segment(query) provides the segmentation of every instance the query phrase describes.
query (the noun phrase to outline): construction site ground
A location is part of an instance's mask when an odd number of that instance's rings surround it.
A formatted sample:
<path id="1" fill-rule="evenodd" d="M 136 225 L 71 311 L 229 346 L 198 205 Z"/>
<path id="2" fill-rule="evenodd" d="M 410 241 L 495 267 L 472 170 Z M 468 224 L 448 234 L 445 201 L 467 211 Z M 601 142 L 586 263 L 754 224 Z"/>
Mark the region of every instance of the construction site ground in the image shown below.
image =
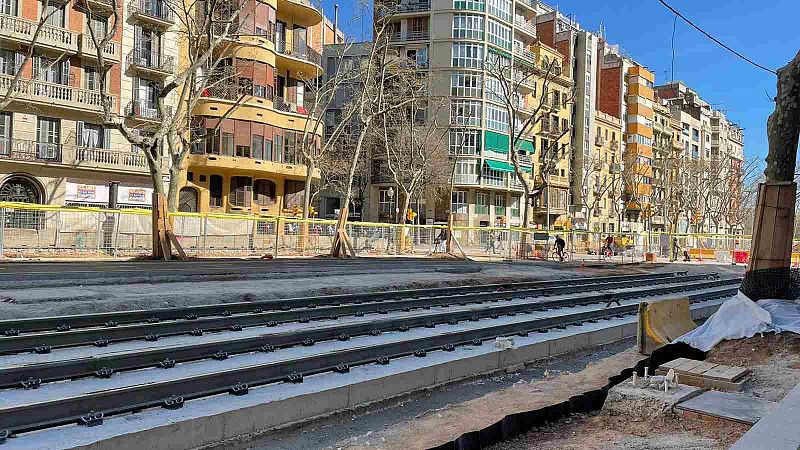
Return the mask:
<path id="1" fill-rule="evenodd" d="M 520 450 L 525 449 L 560 450 L 627 449 L 699 450 L 704 449 L 726 449 L 739 439 L 750 427 L 729 421 L 690 419 L 670 415 L 651 418 L 642 418 L 631 415 L 612 415 L 604 411 L 588 415 L 576 415 L 547 427 L 529 433 L 521 437 L 494 446 L 491 450 Z M 757 335 L 752 338 L 722 342 L 710 351 L 706 361 L 750 368 L 752 372 L 741 394 L 773 401 L 779 401 L 800 382 L 800 336 L 790 333 Z"/>

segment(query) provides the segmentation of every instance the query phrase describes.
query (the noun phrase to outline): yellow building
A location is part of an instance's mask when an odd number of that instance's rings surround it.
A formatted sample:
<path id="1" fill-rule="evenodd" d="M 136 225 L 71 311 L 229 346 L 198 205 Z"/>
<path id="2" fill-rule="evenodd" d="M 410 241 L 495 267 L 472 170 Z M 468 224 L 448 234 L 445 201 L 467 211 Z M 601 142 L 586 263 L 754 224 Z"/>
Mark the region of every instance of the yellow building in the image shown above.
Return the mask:
<path id="1" fill-rule="evenodd" d="M 253 12 L 245 22 L 239 24 L 242 37 L 230 46 L 221 46 L 222 75 L 226 81 L 208 90 L 193 112 L 193 139 L 201 139 L 188 158 L 185 184 L 180 193 L 180 209 L 184 211 L 248 213 L 273 216 L 280 215 L 287 209 L 302 209 L 306 172 L 301 145 L 303 133 L 309 119 L 309 112 L 304 105 L 307 95 L 307 83 L 322 73 L 322 45 L 334 42 L 333 27 L 316 7 L 304 0 L 250 0 Z M 249 97 L 226 117 L 229 109 L 235 105 L 244 88 Z M 316 130 L 315 142 L 319 148 L 322 130 Z"/>
<path id="2" fill-rule="evenodd" d="M 625 178 L 626 185 L 626 191 L 630 196 L 627 205 L 627 209 L 634 212 L 628 214 L 635 215 L 637 210 L 646 216 L 651 214 L 651 207 L 653 191 L 653 142 L 654 134 L 653 130 L 654 74 L 638 64 L 627 69 L 628 100 L 627 105 L 627 137 L 626 148 L 624 156 L 627 174 Z"/>
<path id="3" fill-rule="evenodd" d="M 596 131 L 594 145 L 594 152 L 590 161 L 584 167 L 587 173 L 583 174 L 588 178 L 583 186 L 588 218 L 588 230 L 596 232 L 613 232 L 618 228 L 619 196 L 622 186 L 622 181 L 620 172 L 622 151 L 621 140 L 623 133 L 622 120 L 601 111 L 595 111 L 595 117 Z"/>
<path id="4" fill-rule="evenodd" d="M 573 83 L 565 69 L 564 57 L 555 49 L 539 42 L 530 46 L 540 75 L 536 77 L 536 86 L 530 94 L 531 98 L 541 98 L 545 107 L 540 113 L 542 117 L 536 127 L 538 156 L 534 160 L 533 222 L 540 226 L 565 227 L 570 203 L 570 168 L 571 108 L 574 100 L 571 93 Z M 549 67 L 556 68 L 557 77 L 546 73 Z M 530 102 L 537 106 L 539 100 Z M 553 60 L 558 62 L 553 66 Z M 548 82 L 545 90 L 546 78 Z"/>

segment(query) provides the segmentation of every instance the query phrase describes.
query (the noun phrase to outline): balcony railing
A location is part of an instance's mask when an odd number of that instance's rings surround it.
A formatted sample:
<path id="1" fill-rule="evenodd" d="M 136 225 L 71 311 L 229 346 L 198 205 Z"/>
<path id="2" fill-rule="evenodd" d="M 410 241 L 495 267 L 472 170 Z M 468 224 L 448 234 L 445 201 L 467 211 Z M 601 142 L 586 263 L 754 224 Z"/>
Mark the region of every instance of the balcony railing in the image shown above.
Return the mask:
<path id="1" fill-rule="evenodd" d="M 425 40 L 429 39 L 430 34 L 428 30 L 417 30 L 413 31 L 408 31 L 404 37 L 400 32 L 394 32 L 389 35 L 389 40 L 393 42 L 400 41 L 412 41 Z"/>
<path id="2" fill-rule="evenodd" d="M 462 185 L 477 185 L 479 178 L 477 174 L 454 174 L 454 183 Z"/>
<path id="3" fill-rule="evenodd" d="M 125 116 L 146 120 L 160 121 L 162 117 L 159 113 L 157 106 L 154 102 L 143 100 L 133 100 L 125 107 Z M 170 115 L 171 112 L 171 107 L 165 106 L 165 112 Z"/>
<path id="4" fill-rule="evenodd" d="M 430 0 L 411 0 L 409 1 L 405 1 L 398 4 L 389 6 L 381 9 L 378 13 L 381 16 L 385 16 L 393 14 L 400 14 L 420 12 L 425 12 L 430 10 L 431 6 Z"/>
<path id="5" fill-rule="evenodd" d="M 154 21 L 159 23 L 172 24 L 175 22 L 173 10 L 164 1 L 150 0 L 135 0 L 129 4 L 128 10 L 130 16 L 144 19 L 150 21 Z"/>
<path id="6" fill-rule="evenodd" d="M 17 100 L 44 102 L 48 104 L 97 111 L 103 111 L 103 96 L 99 91 L 77 88 L 72 86 L 35 80 L 22 79 L 15 87 Z M 12 86 L 13 76 L 0 75 L 0 95 L 4 95 Z M 104 96 L 110 103 L 112 109 L 116 109 L 116 97 L 109 95 Z"/>
<path id="7" fill-rule="evenodd" d="M 514 22 L 515 28 L 519 29 L 531 35 L 536 36 L 536 28 L 534 24 L 518 18 L 515 18 Z"/>
<path id="8" fill-rule="evenodd" d="M 597 135 L 595 141 L 595 145 L 600 146 L 604 146 L 606 142 L 605 138 L 603 136 Z"/>
<path id="9" fill-rule="evenodd" d="M 175 59 L 173 56 L 165 55 L 140 48 L 133 48 L 127 56 L 127 62 L 128 66 L 159 72 L 167 74 L 172 74 L 175 70 Z"/>
<path id="10" fill-rule="evenodd" d="M 83 56 L 97 59 L 97 52 L 96 47 L 90 33 L 86 32 L 81 35 L 80 51 Z M 109 58 L 105 60 L 105 64 L 113 64 L 118 62 L 120 45 L 118 42 L 110 41 L 103 47 L 103 54 L 104 58 Z M 103 38 L 98 35 L 94 35 L 99 42 Z"/>
<path id="11" fill-rule="evenodd" d="M 50 25 L 43 25 L 37 39 L 37 46 L 43 46 L 50 47 L 71 52 L 77 52 L 78 42 L 78 33 L 67 29 Z M 36 30 L 37 22 L 10 15 L 0 14 L 0 34 L 3 38 L 13 40 L 22 41 L 27 44 L 30 43 Z"/>
<path id="12" fill-rule="evenodd" d="M 0 159 L 5 159 L 18 161 L 61 162 L 62 152 L 62 144 L 46 143 L 8 138 L 4 138 L 0 140 Z"/>
<path id="13" fill-rule="evenodd" d="M 306 45 L 299 45 L 280 39 L 276 39 L 276 52 L 289 56 L 307 61 L 321 67 L 321 55 L 314 49 Z"/>

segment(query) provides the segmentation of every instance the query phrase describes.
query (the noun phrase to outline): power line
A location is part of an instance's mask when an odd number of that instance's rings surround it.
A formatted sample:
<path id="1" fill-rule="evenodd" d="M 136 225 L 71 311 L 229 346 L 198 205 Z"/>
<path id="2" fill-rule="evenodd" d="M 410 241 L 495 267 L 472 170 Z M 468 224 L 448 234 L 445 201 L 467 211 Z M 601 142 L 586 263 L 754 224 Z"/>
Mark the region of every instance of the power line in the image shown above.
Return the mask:
<path id="1" fill-rule="evenodd" d="M 677 20 L 678 16 L 676 15 L 674 19 L 671 46 L 672 44 L 672 62 L 671 69 L 672 73 L 671 76 L 671 80 L 675 80 L 675 36 L 676 32 Z"/>
<path id="2" fill-rule="evenodd" d="M 676 15 L 682 19 L 694 28 L 719 45 L 731 52 L 742 59 L 759 68 L 773 74 L 777 75 L 777 72 L 757 63 L 735 50 L 725 44 L 696 25 L 689 19 L 676 10 L 664 0 L 658 0 L 660 3 Z"/>

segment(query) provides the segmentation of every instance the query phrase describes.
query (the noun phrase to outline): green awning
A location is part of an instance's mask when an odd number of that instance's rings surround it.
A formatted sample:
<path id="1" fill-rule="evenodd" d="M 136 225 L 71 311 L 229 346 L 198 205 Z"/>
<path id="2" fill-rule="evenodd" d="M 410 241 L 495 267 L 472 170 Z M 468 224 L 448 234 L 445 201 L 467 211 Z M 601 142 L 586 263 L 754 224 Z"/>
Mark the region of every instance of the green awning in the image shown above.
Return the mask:
<path id="1" fill-rule="evenodd" d="M 510 53 L 501 50 L 490 46 L 491 47 L 488 47 L 489 52 L 491 52 L 502 56 L 509 59 L 509 62 L 512 58 L 512 57 Z"/>
<path id="2" fill-rule="evenodd" d="M 485 144 L 484 149 L 499 153 L 508 153 L 510 139 L 508 135 L 498 133 L 490 131 L 485 131 Z"/>
<path id="3" fill-rule="evenodd" d="M 520 165 L 520 167 L 523 172 L 530 173 L 532 172 L 532 167 L 528 166 Z"/>
<path id="4" fill-rule="evenodd" d="M 517 142 L 517 146 L 518 150 L 531 154 L 535 153 L 534 143 L 531 141 L 523 140 Z"/>
<path id="5" fill-rule="evenodd" d="M 485 163 L 490 169 L 502 172 L 513 173 L 515 168 L 511 165 L 506 162 L 490 160 L 484 160 Z"/>

